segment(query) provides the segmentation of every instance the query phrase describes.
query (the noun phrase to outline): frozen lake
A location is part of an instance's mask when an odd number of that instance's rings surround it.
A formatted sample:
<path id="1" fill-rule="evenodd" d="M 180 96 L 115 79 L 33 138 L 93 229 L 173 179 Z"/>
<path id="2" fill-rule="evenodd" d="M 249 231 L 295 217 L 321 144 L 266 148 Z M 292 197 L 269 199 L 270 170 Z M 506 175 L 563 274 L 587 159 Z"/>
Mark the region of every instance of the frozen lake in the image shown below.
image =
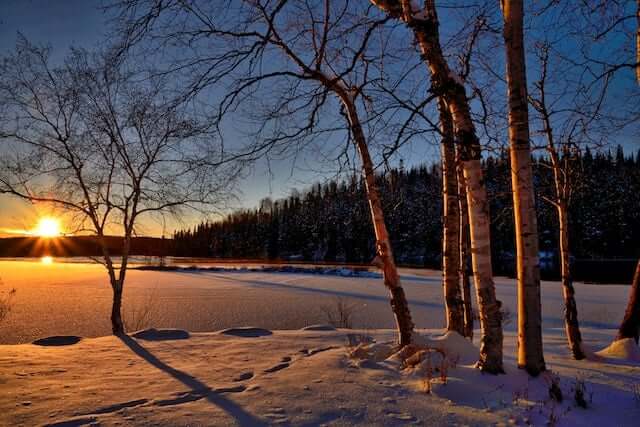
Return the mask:
<path id="1" fill-rule="evenodd" d="M 385 290 L 380 279 L 330 276 L 326 275 L 252 272 L 167 272 L 130 270 L 128 274 L 124 294 L 124 316 L 130 323 L 136 320 L 135 312 L 148 308 L 150 313 L 146 327 L 172 327 L 195 331 L 211 331 L 234 326 L 257 326 L 273 329 L 297 329 L 308 325 L 327 322 L 326 309 L 333 310 L 339 298 L 354 306 L 354 328 L 392 328 L 394 324 Z M 26 343 L 46 336 L 59 335 L 101 336 L 110 334 L 110 316 L 111 291 L 104 268 L 97 264 L 75 263 L 59 263 L 45 264 L 37 260 L 23 261 L 0 261 L 0 277 L 4 283 L 3 288 L 16 288 L 14 309 L 0 327 L 0 344 Z M 630 286 L 613 285 L 587 285 L 577 282 L 576 291 L 580 321 L 584 328 L 585 341 L 602 341 L 605 335 L 610 337 L 622 318 Z M 402 278 L 417 328 L 439 328 L 445 326 L 440 271 L 402 269 Z M 545 334 L 562 332 L 562 297 L 560 283 L 543 281 L 542 291 Z M 516 289 L 514 279 L 496 278 L 498 297 L 513 315 L 504 329 L 515 330 Z"/>

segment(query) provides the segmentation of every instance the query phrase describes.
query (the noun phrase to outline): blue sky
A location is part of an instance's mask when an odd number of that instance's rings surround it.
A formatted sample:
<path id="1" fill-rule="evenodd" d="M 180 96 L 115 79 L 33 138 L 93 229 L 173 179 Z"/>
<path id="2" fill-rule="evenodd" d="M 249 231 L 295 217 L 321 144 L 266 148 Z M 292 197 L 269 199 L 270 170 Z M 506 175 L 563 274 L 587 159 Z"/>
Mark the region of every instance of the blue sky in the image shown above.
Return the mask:
<path id="1" fill-rule="evenodd" d="M 51 45 L 53 60 L 62 60 L 70 46 L 90 48 L 100 44 L 108 33 L 110 16 L 100 7 L 105 3 L 99 0 L 1 0 L 0 5 L 0 50 L 3 54 L 13 50 L 19 32 L 32 42 Z M 301 189 L 309 186 L 315 182 L 335 176 L 319 171 L 334 168 L 325 164 L 319 165 L 315 154 L 304 154 L 294 160 L 289 158 L 258 161 L 247 170 L 246 177 L 239 185 L 238 200 L 234 207 L 254 207 L 264 197 L 277 198 L 287 196 L 293 188 Z M 44 213 L 34 207 L 6 196 L 0 196 L 0 235 L 9 234 L 15 230 L 27 229 Z M 427 161 L 436 161 L 438 154 L 438 148 L 428 144 L 420 146 L 407 147 L 402 154 L 407 165 L 417 164 Z M 202 218 L 193 216 L 185 219 L 184 224 L 168 223 L 167 230 L 199 222 Z M 150 224 L 143 232 L 156 235 L 161 232 L 158 224 Z"/>
<path id="2" fill-rule="evenodd" d="M 32 42 L 52 45 L 54 59 L 62 59 L 71 45 L 90 48 L 103 41 L 108 31 L 108 17 L 100 7 L 105 3 L 101 0 L 0 0 L 0 53 L 6 53 L 14 48 L 17 34 L 21 32 Z M 297 158 L 295 164 L 289 159 L 272 160 L 269 165 L 264 161 L 258 162 L 248 171 L 246 179 L 240 183 L 237 206 L 251 207 L 256 205 L 261 198 L 266 197 L 278 198 L 289 194 L 292 188 L 303 188 L 323 178 L 329 178 L 334 174 L 325 172 L 334 168 L 318 163 L 317 154 L 307 154 Z M 11 201 L 5 196 L 0 196 L 0 236 L 3 229 L 17 229 L 24 228 L 33 223 L 42 212 L 24 204 Z M 400 155 L 408 166 L 426 162 L 438 161 L 438 147 L 425 141 L 405 148 Z M 619 139 L 627 148 L 635 150 L 638 146 L 636 142 L 637 131 L 620 135 Z M 616 83 L 616 91 L 623 97 L 630 80 L 627 75 L 622 85 Z M 143 231 L 149 234 L 159 234 L 157 225 L 150 225 L 148 229 Z M 190 216 L 186 221 L 187 225 L 197 222 L 202 218 Z M 335 141 L 322 142 L 318 144 L 335 145 Z M 634 99 L 620 99 L 624 102 L 633 103 Z M 180 225 L 170 223 L 169 230 Z M 448 29 L 443 25 L 443 32 Z"/>

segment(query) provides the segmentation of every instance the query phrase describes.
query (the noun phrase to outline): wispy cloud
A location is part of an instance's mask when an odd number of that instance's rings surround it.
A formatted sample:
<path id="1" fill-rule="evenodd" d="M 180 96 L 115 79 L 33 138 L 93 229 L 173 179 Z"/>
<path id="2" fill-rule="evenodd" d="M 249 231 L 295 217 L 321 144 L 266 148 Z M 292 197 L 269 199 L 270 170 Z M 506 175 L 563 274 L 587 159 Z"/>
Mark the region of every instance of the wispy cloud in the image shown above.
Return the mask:
<path id="1" fill-rule="evenodd" d="M 32 235 L 32 232 L 28 230 L 12 228 L 6 228 L 0 227 L 0 235 L 16 235 L 25 236 Z"/>

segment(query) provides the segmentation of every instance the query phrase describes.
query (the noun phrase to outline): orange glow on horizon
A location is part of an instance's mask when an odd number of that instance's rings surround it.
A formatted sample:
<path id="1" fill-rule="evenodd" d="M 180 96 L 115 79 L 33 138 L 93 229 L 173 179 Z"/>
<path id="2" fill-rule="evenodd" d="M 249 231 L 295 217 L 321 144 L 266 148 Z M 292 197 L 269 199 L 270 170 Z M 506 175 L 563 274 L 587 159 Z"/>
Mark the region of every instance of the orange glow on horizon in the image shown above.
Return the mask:
<path id="1" fill-rule="evenodd" d="M 60 236 L 62 234 L 59 220 L 51 217 L 43 217 L 39 219 L 39 220 L 35 228 L 33 229 L 32 234 L 36 236 L 48 238 Z"/>

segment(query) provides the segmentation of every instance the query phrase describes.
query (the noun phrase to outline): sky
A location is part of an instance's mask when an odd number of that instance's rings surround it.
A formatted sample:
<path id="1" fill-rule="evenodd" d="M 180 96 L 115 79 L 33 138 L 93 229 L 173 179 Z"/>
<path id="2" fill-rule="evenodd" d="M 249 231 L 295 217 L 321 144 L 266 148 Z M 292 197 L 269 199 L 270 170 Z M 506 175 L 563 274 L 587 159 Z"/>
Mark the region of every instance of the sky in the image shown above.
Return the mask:
<path id="1" fill-rule="evenodd" d="M 53 60 L 62 60 L 70 46 L 89 48 L 100 44 L 107 34 L 109 17 L 101 7 L 103 0 L 0 0 L 0 55 L 14 50 L 18 32 L 34 43 L 51 45 Z M 332 177 L 320 172 L 312 156 L 293 159 L 272 159 L 268 162 L 260 160 L 251 166 L 238 186 L 237 199 L 230 208 L 255 207 L 262 198 L 269 197 L 273 199 L 287 196 L 293 188 L 303 189 L 318 181 Z M 21 234 L 34 228 L 40 216 L 58 215 L 46 207 L 31 205 L 6 195 L 0 195 L 0 237 Z M 183 219 L 182 224 L 171 220 L 164 226 L 151 220 L 139 230 L 142 234 L 159 236 L 164 232 L 170 234 L 174 229 L 192 225 L 201 221 L 203 217 L 193 214 Z M 417 159 L 416 164 L 428 158 L 436 159 L 438 149 L 431 146 L 413 148 L 405 154 L 409 157 Z"/>
<path id="2" fill-rule="evenodd" d="M 0 55 L 10 51 L 15 47 L 18 31 L 33 42 L 40 44 L 48 44 L 53 48 L 53 59 L 62 60 L 71 45 L 90 49 L 99 44 L 108 33 L 108 16 L 101 6 L 104 0 L 0 0 Z M 256 206 L 260 199 L 265 197 L 278 198 L 288 195 L 293 188 L 301 189 L 309 186 L 313 183 L 334 176 L 319 165 L 313 155 L 298 157 L 294 163 L 291 159 L 273 159 L 268 163 L 262 160 L 252 165 L 238 186 L 237 200 L 232 208 Z M 40 216 L 56 214 L 41 206 L 33 206 L 6 196 L 0 196 L 0 235 L 10 235 L 32 229 Z M 408 167 L 425 162 L 430 163 L 438 160 L 438 147 L 427 143 L 412 145 L 404 149 L 400 156 Z M 143 234 L 150 235 L 170 234 L 174 229 L 192 225 L 202 220 L 201 216 L 189 215 L 180 223 L 169 221 L 164 227 L 154 222 L 149 222 L 139 231 Z"/>

